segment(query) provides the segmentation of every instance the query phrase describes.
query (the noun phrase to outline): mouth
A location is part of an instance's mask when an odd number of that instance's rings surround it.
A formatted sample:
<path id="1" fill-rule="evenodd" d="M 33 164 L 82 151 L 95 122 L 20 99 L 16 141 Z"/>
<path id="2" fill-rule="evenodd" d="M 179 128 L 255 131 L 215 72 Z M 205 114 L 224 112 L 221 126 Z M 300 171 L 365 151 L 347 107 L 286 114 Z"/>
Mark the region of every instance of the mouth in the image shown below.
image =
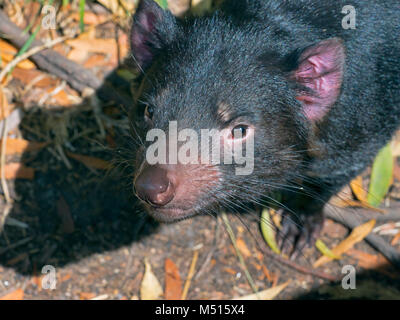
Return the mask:
<path id="1" fill-rule="evenodd" d="M 150 206 L 147 204 L 145 204 L 146 209 L 150 216 L 151 216 L 155 219 L 160 222 L 166 223 L 170 223 L 175 222 L 189 218 L 197 214 L 195 212 L 192 208 L 186 209 L 185 209 L 174 207 L 154 207 Z"/>

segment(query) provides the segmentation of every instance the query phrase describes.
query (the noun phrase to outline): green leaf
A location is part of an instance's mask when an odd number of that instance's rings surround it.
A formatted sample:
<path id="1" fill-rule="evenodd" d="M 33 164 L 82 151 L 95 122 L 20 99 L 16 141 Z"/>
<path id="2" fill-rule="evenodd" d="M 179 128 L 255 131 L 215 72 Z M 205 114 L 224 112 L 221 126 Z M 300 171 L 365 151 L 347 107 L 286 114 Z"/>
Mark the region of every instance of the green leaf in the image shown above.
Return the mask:
<path id="1" fill-rule="evenodd" d="M 376 208 L 381 203 L 388 191 L 391 183 L 393 171 L 393 159 L 391 147 L 390 143 L 382 149 L 378 154 L 373 164 L 370 183 L 369 188 L 369 193 L 367 199 L 368 203 Z"/>
<path id="2" fill-rule="evenodd" d="M 156 1 L 160 6 L 161 8 L 165 10 L 166 9 L 168 8 L 168 4 L 167 0 L 156 0 Z"/>
<path id="3" fill-rule="evenodd" d="M 337 255 L 336 255 L 328 248 L 324 242 L 319 239 L 318 239 L 315 244 L 316 247 L 323 255 L 328 257 L 332 259 L 341 259 L 341 257 Z"/>
<path id="4" fill-rule="evenodd" d="M 261 229 L 263 236 L 265 240 L 272 250 L 274 252 L 280 255 L 280 251 L 277 245 L 275 238 L 275 229 L 271 221 L 270 215 L 268 209 L 264 208 L 262 212 L 261 219 Z"/>

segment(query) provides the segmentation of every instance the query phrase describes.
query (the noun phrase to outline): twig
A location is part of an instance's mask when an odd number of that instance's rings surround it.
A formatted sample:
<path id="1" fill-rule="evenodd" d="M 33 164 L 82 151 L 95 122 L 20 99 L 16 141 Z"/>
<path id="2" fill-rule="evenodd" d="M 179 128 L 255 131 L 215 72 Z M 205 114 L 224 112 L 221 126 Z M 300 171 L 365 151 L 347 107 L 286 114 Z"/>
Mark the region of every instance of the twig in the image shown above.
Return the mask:
<path id="1" fill-rule="evenodd" d="M 181 300 L 185 300 L 187 296 L 190 285 L 195 272 L 195 267 L 197 262 L 198 256 L 198 250 L 195 250 L 194 253 L 192 261 L 189 269 L 188 276 L 185 283 L 181 298 Z"/>
<path id="2" fill-rule="evenodd" d="M 7 138 L 7 118 L 4 118 L 4 124 L 2 134 L 1 154 L 0 159 L 0 165 L 1 183 L 6 202 L 8 205 L 11 201 L 10 197 L 8 187 L 5 178 L 5 174 L 4 170 L 5 164 L 6 144 Z M 5 114 L 4 112 L 4 108 L 2 106 L 2 113 Z M 6 210 L 5 209 L 3 213 L 4 215 Z"/>
<path id="3" fill-rule="evenodd" d="M 258 290 L 249 272 L 245 263 L 245 261 L 240 251 L 237 246 L 236 241 L 236 239 L 232 229 L 229 223 L 229 221 L 225 212 L 222 213 L 222 218 L 226 226 L 227 231 L 230 237 L 232 243 L 234 247 L 236 253 L 239 259 L 240 263 L 241 264 L 247 279 L 254 293 L 257 293 Z"/>
<path id="4" fill-rule="evenodd" d="M 209 263 L 211 259 L 217 248 L 217 245 L 220 232 L 220 220 L 218 218 L 216 219 L 215 234 L 213 244 L 211 249 L 204 260 L 204 261 L 199 270 L 194 278 L 195 280 L 199 279 L 206 269 L 206 267 Z"/>
<path id="5" fill-rule="evenodd" d="M 9 250 L 14 249 L 19 246 L 27 243 L 32 240 L 32 237 L 29 237 L 22 239 L 4 248 L 0 248 L 0 254 L 3 254 Z"/>
<path id="6" fill-rule="evenodd" d="M 266 255 L 270 257 L 276 261 L 289 267 L 299 272 L 304 274 L 308 274 L 316 277 L 334 282 L 338 281 L 340 279 L 336 277 L 331 275 L 324 272 L 317 271 L 307 267 L 302 266 L 294 262 L 276 254 L 271 251 L 267 251 L 266 249 L 261 248 L 261 251 Z"/>

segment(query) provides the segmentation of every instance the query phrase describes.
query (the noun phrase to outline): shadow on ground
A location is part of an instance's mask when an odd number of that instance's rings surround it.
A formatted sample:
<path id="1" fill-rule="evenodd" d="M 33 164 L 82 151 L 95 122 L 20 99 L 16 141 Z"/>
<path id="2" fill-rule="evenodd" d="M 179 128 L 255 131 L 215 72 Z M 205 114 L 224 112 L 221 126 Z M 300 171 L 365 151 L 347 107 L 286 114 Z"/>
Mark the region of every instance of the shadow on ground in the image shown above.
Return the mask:
<path id="1" fill-rule="evenodd" d="M 118 96 L 125 105 L 118 110 L 115 103 L 107 103 L 102 109 L 105 135 L 102 135 L 94 112 L 89 103 L 69 108 L 55 107 L 49 108 L 32 108 L 26 112 L 19 127 L 24 139 L 50 143 L 37 153 L 25 152 L 18 161 L 36 170 L 33 180 L 16 179 L 8 182 L 9 189 L 13 204 L 8 216 L 28 226 L 28 228 L 6 224 L 4 231 L 0 236 L 0 265 L 13 268 L 20 274 L 28 274 L 35 273 L 47 264 L 59 267 L 93 254 L 115 249 L 132 243 L 151 233 L 158 225 L 143 213 L 132 193 L 131 175 L 128 158 L 128 166 L 119 166 L 119 170 L 102 170 L 90 168 L 68 156 L 69 152 L 75 154 L 84 155 L 112 161 L 116 151 L 116 145 L 123 146 L 130 139 L 126 139 L 126 109 L 132 100 L 127 94 L 130 84 L 113 71 L 107 78 L 103 86 L 98 91 L 98 96 L 108 98 L 111 91 L 114 97 Z M 122 151 L 129 153 L 129 145 Z M 4 209 L 4 201 L 1 205 Z"/>

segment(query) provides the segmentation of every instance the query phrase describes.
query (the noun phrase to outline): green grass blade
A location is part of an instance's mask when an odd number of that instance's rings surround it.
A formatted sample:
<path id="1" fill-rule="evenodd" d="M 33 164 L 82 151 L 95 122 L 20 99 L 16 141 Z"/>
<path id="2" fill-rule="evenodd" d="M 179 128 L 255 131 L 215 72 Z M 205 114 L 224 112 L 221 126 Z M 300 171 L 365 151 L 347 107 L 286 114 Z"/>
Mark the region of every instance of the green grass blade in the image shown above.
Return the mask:
<path id="1" fill-rule="evenodd" d="M 84 32 L 84 13 L 86 0 L 80 0 L 79 3 L 79 10 L 80 24 L 79 22 L 80 27 L 80 31 L 83 32 Z"/>

